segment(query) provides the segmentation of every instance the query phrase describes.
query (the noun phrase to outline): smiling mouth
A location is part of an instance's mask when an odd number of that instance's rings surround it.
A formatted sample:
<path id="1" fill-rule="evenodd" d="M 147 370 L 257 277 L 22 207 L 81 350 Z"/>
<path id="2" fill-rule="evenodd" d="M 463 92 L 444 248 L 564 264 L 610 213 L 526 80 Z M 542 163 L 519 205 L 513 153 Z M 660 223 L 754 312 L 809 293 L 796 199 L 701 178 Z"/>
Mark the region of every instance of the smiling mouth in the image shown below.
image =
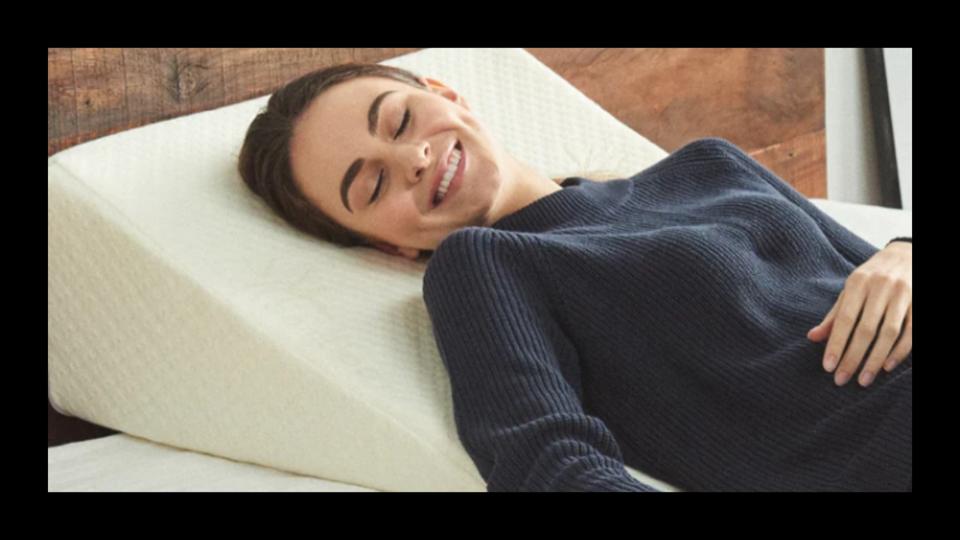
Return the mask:
<path id="1" fill-rule="evenodd" d="M 462 143 L 458 139 L 452 150 L 456 150 L 456 155 L 452 152 L 446 165 L 447 169 L 442 177 L 434 196 L 432 203 L 434 208 L 438 207 L 449 193 L 450 188 L 462 169 L 463 153 Z"/>

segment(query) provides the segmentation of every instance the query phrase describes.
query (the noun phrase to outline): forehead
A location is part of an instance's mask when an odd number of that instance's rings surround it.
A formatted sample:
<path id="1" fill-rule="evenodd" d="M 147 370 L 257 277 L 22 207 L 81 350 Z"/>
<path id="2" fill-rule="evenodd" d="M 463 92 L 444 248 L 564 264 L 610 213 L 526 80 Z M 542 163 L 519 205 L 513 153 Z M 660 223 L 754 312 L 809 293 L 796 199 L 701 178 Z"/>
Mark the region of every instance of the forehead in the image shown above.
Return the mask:
<path id="1" fill-rule="evenodd" d="M 369 138 L 367 127 L 367 115 L 371 104 L 378 95 L 389 90 L 409 90 L 413 87 L 392 79 L 368 77 L 362 77 L 338 84 L 329 88 L 311 102 L 304 111 L 295 126 L 295 142 L 306 138 L 309 142 L 326 141 L 341 141 L 345 136 L 362 134 Z M 305 144 L 303 150 L 307 150 L 315 145 Z"/>
<path id="2" fill-rule="evenodd" d="M 317 204 L 326 212 L 342 216 L 350 215 L 340 202 L 339 190 L 343 175 L 354 160 L 369 155 L 373 140 L 368 131 L 368 113 L 370 105 L 379 94 L 388 90 L 413 91 L 414 87 L 400 81 L 379 77 L 361 77 L 332 86 L 316 98 L 305 110 L 295 125 L 291 149 L 291 163 L 296 177 L 307 197 Z M 381 124 L 387 111 L 391 110 L 390 102 L 396 95 L 390 95 L 381 104 Z"/>
<path id="3" fill-rule="evenodd" d="M 317 96 L 304 112 L 304 116 L 311 114 L 332 118 L 336 116 L 343 116 L 361 114 L 365 124 L 361 127 L 366 127 L 366 113 L 372 100 L 381 93 L 388 90 L 410 90 L 414 88 L 396 79 L 381 77 L 372 77 L 367 76 L 345 81 L 330 87 Z"/>

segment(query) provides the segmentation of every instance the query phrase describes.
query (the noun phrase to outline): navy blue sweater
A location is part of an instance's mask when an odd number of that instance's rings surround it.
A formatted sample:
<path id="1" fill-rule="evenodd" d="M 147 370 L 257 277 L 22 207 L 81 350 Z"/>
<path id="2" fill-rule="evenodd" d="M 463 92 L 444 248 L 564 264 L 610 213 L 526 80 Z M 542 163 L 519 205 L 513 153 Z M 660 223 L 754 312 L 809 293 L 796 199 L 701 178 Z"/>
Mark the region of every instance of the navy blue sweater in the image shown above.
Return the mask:
<path id="1" fill-rule="evenodd" d="M 881 371 L 873 385 L 863 389 L 855 380 L 840 388 L 822 367 L 825 344 L 808 341 L 807 332 L 825 317 L 842 291 L 846 277 L 878 250 L 815 207 L 799 193 L 732 144 L 713 138 L 695 141 L 633 177 L 605 182 L 570 177 L 554 192 L 487 227 L 467 227 L 450 234 L 431 255 L 422 290 L 441 356 L 450 377 L 457 434 L 490 491 L 652 491 L 625 471 L 624 463 L 683 490 L 767 491 L 852 490 L 909 490 L 912 476 L 912 354 L 891 374 Z"/>

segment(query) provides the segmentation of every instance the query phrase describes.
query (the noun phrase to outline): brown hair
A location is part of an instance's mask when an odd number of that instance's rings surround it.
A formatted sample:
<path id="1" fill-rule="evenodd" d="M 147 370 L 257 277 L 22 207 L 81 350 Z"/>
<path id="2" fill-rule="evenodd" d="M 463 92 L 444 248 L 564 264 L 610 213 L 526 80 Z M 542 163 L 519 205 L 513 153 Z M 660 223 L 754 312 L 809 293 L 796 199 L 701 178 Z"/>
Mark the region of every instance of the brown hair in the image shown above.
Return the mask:
<path id="1" fill-rule="evenodd" d="M 349 247 L 369 245 L 369 239 L 353 230 L 339 224 L 306 198 L 294 180 L 290 156 L 293 129 L 298 119 L 315 98 L 332 86 L 357 77 L 371 76 L 395 79 L 418 88 L 426 89 L 414 73 L 400 68 L 377 64 L 348 63 L 325 68 L 304 75 L 284 85 L 271 96 L 265 108 L 254 119 L 248 129 L 239 156 L 238 170 L 246 185 L 288 223 L 306 233 L 337 244 Z"/>

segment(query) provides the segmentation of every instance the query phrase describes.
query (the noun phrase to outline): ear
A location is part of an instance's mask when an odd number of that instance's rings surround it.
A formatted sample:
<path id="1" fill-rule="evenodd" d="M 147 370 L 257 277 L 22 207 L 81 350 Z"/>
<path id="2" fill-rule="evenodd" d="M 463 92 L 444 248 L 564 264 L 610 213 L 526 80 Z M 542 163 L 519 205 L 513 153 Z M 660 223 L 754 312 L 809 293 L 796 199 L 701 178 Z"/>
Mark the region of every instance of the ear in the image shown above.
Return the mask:
<path id="1" fill-rule="evenodd" d="M 419 77 L 418 80 L 430 90 L 441 95 L 462 106 L 466 109 L 471 110 L 465 98 L 449 87 L 440 81 L 429 77 Z"/>
<path id="2" fill-rule="evenodd" d="M 391 244 L 376 241 L 371 244 L 379 250 L 391 255 L 403 257 L 412 260 L 416 260 L 420 255 L 420 250 L 413 248 L 399 248 Z"/>

